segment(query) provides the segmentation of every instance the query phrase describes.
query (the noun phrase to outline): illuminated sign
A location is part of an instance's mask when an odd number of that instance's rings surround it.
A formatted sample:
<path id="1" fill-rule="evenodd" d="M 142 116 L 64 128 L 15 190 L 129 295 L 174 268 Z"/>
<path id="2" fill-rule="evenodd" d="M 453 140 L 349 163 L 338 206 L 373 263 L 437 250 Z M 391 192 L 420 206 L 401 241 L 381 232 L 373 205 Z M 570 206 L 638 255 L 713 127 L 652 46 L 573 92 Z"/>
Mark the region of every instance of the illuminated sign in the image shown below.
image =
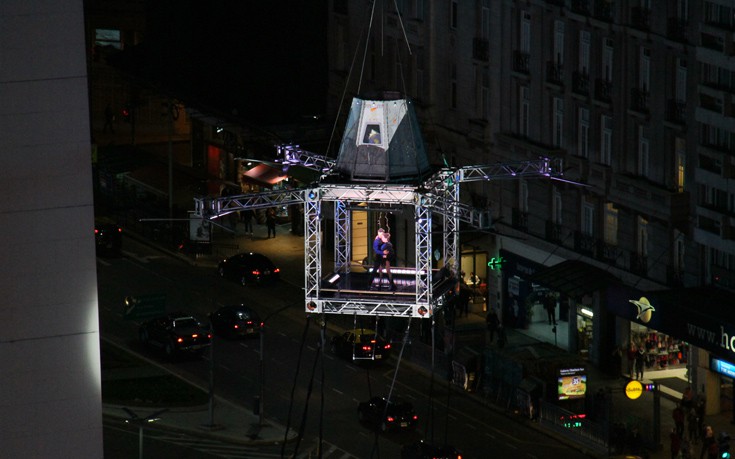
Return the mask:
<path id="1" fill-rule="evenodd" d="M 501 270 L 506 261 L 502 256 L 497 256 L 499 257 L 491 257 L 489 261 L 487 262 L 487 266 L 492 270 Z"/>
<path id="2" fill-rule="evenodd" d="M 586 393 L 587 379 L 584 368 L 566 368 L 561 370 L 560 368 L 558 380 L 558 399 L 561 400 L 575 399 L 584 397 Z"/>
<path id="3" fill-rule="evenodd" d="M 632 400 L 638 399 L 641 395 L 643 391 L 643 386 L 640 381 L 634 380 L 630 380 L 625 387 L 625 393 L 628 398 Z"/>
<path id="4" fill-rule="evenodd" d="M 710 370 L 714 371 L 723 375 L 730 378 L 735 379 L 735 365 L 729 362 L 719 359 L 715 357 L 711 357 L 710 362 Z"/>
<path id="5" fill-rule="evenodd" d="M 638 311 L 637 318 L 643 323 L 647 323 L 651 320 L 652 314 L 656 309 L 650 304 L 648 298 L 642 297 L 638 300 L 629 300 L 629 302 L 633 304 L 637 307 Z"/>

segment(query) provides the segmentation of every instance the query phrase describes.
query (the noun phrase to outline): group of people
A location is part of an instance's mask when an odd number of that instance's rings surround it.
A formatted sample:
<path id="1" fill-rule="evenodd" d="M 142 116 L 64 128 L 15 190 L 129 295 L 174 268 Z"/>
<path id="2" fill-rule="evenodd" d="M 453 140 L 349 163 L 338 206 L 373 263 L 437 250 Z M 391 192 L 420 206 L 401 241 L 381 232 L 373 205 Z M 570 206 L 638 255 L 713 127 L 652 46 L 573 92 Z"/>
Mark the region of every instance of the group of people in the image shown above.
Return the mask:
<path id="1" fill-rule="evenodd" d="M 672 418 L 674 422 L 674 427 L 669 435 L 670 443 L 670 450 L 672 459 L 692 457 L 693 446 L 702 443 L 699 453 L 699 459 L 709 459 L 718 457 L 719 449 L 712 427 L 704 425 L 704 418 L 705 410 L 704 399 L 700 397 L 695 399 L 691 387 L 687 387 L 683 394 L 681 399 L 676 405 L 672 412 Z"/>
<path id="2" fill-rule="evenodd" d="M 391 234 L 382 228 L 379 228 L 372 245 L 373 249 L 374 261 L 372 270 L 372 274 L 369 285 L 370 290 L 377 289 L 373 285 L 375 277 L 378 277 L 378 290 L 382 285 L 383 271 L 386 274 L 392 291 L 396 291 L 396 288 L 390 268 L 395 256 L 395 251 L 393 245 L 390 241 Z"/>
<path id="3" fill-rule="evenodd" d="M 245 233 L 253 237 L 253 218 L 255 218 L 255 211 L 251 209 L 246 209 L 239 212 L 239 216 L 245 227 Z M 268 232 L 268 238 L 276 238 L 276 225 L 277 221 L 276 216 L 276 212 L 274 208 L 269 208 L 266 212 L 265 221 Z"/>

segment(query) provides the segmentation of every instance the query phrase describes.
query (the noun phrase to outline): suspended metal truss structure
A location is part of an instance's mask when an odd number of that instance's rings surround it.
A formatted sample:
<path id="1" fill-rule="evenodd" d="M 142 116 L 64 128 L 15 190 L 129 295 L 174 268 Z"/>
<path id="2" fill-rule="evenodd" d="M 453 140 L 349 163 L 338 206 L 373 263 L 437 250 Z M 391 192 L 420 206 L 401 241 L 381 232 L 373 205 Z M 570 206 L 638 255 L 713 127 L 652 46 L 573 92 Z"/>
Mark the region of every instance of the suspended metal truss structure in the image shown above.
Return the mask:
<path id="1" fill-rule="evenodd" d="M 441 169 L 419 185 L 380 183 L 330 183 L 326 179 L 334 166 L 334 161 L 290 145 L 278 146 L 279 161 L 320 171 L 324 174 L 319 181 L 304 189 L 272 191 L 238 196 L 225 196 L 217 198 L 196 198 L 194 217 L 211 221 L 236 211 L 300 204 L 304 205 L 304 230 L 305 274 L 304 278 L 305 312 L 310 313 L 429 318 L 443 306 L 448 289 L 436 289 L 443 279 L 432 267 L 432 219 L 436 216 L 442 219 L 442 244 L 445 263 L 456 275 L 460 250 L 459 229 L 462 222 L 476 229 L 489 229 L 492 224 L 490 210 L 474 208 L 460 201 L 460 184 L 465 182 L 534 177 L 561 178 L 562 165 L 560 160 L 547 158 L 510 164 L 480 165 Z M 351 253 L 351 209 L 371 205 L 412 206 L 415 224 L 415 255 L 414 266 L 403 271 L 410 273 L 412 291 L 386 294 L 364 291 L 332 289 L 324 287 L 325 278 L 322 254 L 322 227 L 324 203 L 332 203 L 334 227 L 334 264 L 327 273 L 331 277 L 348 276 L 352 270 Z"/>

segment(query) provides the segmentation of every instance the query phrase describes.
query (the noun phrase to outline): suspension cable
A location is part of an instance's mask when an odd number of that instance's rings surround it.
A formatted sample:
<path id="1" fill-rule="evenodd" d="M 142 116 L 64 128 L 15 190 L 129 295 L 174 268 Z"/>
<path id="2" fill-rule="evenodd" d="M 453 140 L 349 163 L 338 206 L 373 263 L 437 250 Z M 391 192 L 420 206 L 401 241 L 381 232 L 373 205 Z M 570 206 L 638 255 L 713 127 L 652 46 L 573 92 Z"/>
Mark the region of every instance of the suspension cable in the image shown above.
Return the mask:
<path id="1" fill-rule="evenodd" d="M 288 435 L 294 401 L 295 391 L 300 368 L 301 361 L 311 317 L 311 315 L 307 315 L 305 325 L 302 336 L 297 362 L 290 398 L 287 420 L 281 451 L 281 457 L 284 457 L 285 453 L 285 447 L 288 440 Z"/>

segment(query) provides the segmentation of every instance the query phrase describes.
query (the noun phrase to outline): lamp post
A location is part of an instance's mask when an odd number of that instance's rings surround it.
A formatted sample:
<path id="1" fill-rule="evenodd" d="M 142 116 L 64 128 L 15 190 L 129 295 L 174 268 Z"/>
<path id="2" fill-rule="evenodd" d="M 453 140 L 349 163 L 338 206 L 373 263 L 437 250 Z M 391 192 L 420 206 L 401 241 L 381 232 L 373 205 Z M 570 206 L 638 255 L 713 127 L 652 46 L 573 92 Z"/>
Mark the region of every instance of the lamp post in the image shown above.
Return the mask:
<path id="1" fill-rule="evenodd" d="M 127 407 L 121 408 L 128 414 L 129 418 L 125 420 L 126 423 L 130 423 L 138 426 L 139 434 L 139 459 L 143 459 L 143 430 L 144 426 L 148 424 L 159 420 L 159 415 L 169 410 L 167 409 L 163 409 L 153 413 L 145 417 L 140 417 L 135 413 Z"/>

